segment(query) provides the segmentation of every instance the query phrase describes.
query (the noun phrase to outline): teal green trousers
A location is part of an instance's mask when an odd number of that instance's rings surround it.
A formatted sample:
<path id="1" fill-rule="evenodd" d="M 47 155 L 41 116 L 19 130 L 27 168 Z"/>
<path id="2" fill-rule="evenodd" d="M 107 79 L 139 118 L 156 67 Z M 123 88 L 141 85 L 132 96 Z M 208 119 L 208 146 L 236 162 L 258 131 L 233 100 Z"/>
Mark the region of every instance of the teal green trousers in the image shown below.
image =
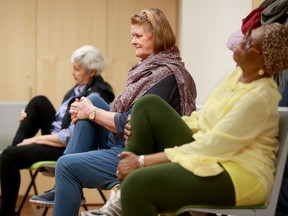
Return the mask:
<path id="1" fill-rule="evenodd" d="M 226 170 L 217 176 L 207 177 L 200 177 L 185 169 L 176 163 L 167 163 L 137 169 L 130 173 L 121 183 L 121 194 L 122 216 L 155 216 L 159 213 L 174 211 L 186 205 L 235 205 L 235 196 L 233 184 Z M 133 152 L 138 155 L 144 154 L 150 154 L 163 151 L 164 149 L 185 144 L 193 141 L 192 132 L 181 118 L 178 113 L 159 97 L 154 95 L 148 95 L 141 98 L 134 106 L 131 117 L 132 134 L 127 144 L 126 150 Z"/>

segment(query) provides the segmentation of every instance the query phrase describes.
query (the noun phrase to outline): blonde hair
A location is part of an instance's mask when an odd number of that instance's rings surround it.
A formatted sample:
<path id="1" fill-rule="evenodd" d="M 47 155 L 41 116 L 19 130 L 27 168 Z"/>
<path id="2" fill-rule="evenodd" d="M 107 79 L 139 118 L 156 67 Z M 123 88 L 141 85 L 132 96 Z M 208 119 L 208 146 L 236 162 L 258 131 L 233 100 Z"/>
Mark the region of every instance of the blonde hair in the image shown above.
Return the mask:
<path id="1" fill-rule="evenodd" d="M 131 24 L 135 24 L 146 25 L 148 31 L 152 33 L 155 40 L 154 46 L 154 50 L 153 50 L 155 54 L 159 53 L 159 52 L 167 50 L 174 46 L 176 42 L 176 37 L 166 17 L 162 11 L 160 9 L 156 8 L 152 8 L 144 10 L 143 10 L 138 14 L 136 14 L 132 15 L 131 20 Z"/>

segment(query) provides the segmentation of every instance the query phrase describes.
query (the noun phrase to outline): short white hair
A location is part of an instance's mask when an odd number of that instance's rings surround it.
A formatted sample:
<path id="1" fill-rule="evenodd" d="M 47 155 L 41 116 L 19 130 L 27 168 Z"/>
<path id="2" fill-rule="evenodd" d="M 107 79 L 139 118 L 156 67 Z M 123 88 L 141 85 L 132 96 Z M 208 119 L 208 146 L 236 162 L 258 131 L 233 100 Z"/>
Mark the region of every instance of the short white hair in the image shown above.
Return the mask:
<path id="1" fill-rule="evenodd" d="M 97 71 L 97 75 L 100 75 L 102 72 L 106 67 L 106 61 L 103 56 L 99 49 L 98 49 L 91 45 L 85 45 L 75 50 L 77 51 L 74 51 L 71 57 L 71 63 L 73 64 L 77 62 L 80 62 L 86 70 L 95 70 Z"/>

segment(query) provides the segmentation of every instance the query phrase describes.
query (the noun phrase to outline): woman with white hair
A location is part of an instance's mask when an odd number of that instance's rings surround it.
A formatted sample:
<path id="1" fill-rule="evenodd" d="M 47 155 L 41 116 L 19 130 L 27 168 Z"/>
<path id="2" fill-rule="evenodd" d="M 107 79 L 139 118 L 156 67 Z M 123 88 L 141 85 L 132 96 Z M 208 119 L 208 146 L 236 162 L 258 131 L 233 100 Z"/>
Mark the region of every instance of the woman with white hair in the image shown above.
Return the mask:
<path id="1" fill-rule="evenodd" d="M 15 215 L 15 209 L 20 183 L 20 170 L 30 167 L 35 162 L 46 160 L 57 160 L 63 153 L 71 137 L 74 125 L 71 122 L 71 116 L 69 112 L 70 105 L 78 98 L 89 95 L 96 94 L 109 103 L 114 100 L 114 94 L 110 85 L 100 75 L 106 66 L 105 60 L 100 51 L 91 45 L 85 45 L 76 50 L 71 57 L 71 61 L 73 68 L 72 75 L 75 81 L 75 86 L 68 91 L 64 97 L 63 101 L 57 112 L 47 97 L 43 96 L 37 96 L 31 99 L 25 109 L 21 114 L 19 120 L 20 124 L 11 146 L 4 150 L 1 156 L 0 166 L 1 172 L 1 190 L 2 194 L 0 216 L 10 216 Z M 39 130 L 41 130 L 41 136 L 36 135 Z"/>

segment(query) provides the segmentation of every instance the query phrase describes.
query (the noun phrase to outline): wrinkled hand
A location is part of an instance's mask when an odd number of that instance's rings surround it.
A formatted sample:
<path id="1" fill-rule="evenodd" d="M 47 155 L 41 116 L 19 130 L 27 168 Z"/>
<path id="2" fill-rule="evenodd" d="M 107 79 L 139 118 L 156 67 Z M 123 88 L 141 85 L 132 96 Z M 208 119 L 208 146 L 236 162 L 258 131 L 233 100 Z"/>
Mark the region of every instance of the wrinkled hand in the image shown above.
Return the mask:
<path id="1" fill-rule="evenodd" d="M 31 144 L 35 144 L 36 142 L 36 137 L 31 137 L 33 138 L 28 138 L 23 140 L 21 143 L 17 144 L 17 146 L 22 146 Z"/>
<path id="2" fill-rule="evenodd" d="M 24 109 L 22 109 L 18 120 L 19 120 L 19 124 L 20 123 L 27 117 L 27 114 Z"/>
<path id="3" fill-rule="evenodd" d="M 74 124 L 80 119 L 87 119 L 88 117 L 88 112 L 92 109 L 93 105 L 91 101 L 87 98 L 85 97 L 81 97 L 81 99 L 77 99 L 71 104 L 69 112 L 71 115 L 72 123 Z"/>
<path id="4" fill-rule="evenodd" d="M 132 130 L 132 126 L 128 123 L 126 125 L 125 123 L 124 130 L 124 134 L 125 144 L 126 144 L 131 135 Z"/>
<path id="5" fill-rule="evenodd" d="M 136 169 L 140 167 L 139 162 L 138 163 L 139 156 L 131 152 L 123 152 L 121 153 L 117 156 L 123 160 L 120 160 L 119 165 L 118 163 L 117 176 L 119 181 L 123 180 L 129 173 Z"/>
<path id="6" fill-rule="evenodd" d="M 127 122 L 124 127 L 124 135 L 125 143 L 126 145 L 128 140 L 131 136 L 132 130 L 132 127 L 130 123 L 131 117 L 131 115 L 128 115 L 127 120 Z"/>

